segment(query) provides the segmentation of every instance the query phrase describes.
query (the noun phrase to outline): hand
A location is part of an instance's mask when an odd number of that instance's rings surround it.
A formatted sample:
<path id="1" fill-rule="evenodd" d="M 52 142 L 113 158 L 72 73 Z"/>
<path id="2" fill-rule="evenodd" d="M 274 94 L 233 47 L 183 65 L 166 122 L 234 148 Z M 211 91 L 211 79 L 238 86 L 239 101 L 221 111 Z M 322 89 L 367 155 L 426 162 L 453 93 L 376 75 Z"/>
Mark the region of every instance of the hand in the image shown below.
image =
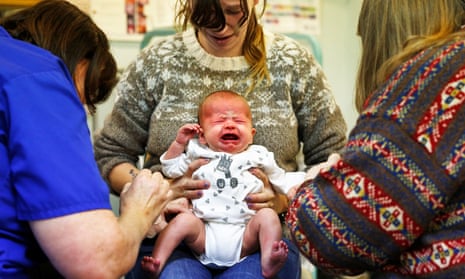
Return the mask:
<path id="1" fill-rule="evenodd" d="M 186 124 L 181 127 L 178 132 L 175 140 L 178 144 L 185 145 L 187 144 L 189 140 L 193 138 L 202 131 L 199 124 L 193 124 Z"/>
<path id="2" fill-rule="evenodd" d="M 165 206 L 171 199 L 169 195 L 170 187 L 169 183 L 164 179 L 161 173 L 156 172 L 152 174 L 150 170 L 144 169 L 139 172 L 133 179 L 132 183 L 127 183 L 120 194 L 120 214 L 147 216 L 145 219 L 141 218 L 141 220 L 147 222 L 146 227 L 147 231 L 156 218 L 158 217 Z"/>
<path id="3" fill-rule="evenodd" d="M 199 159 L 193 161 L 189 166 L 185 174 L 181 177 L 171 180 L 170 194 L 171 200 L 177 199 L 183 197 L 189 199 L 197 199 L 203 195 L 203 190 L 208 189 L 210 185 L 209 181 L 205 180 L 198 180 L 192 179 L 193 172 L 203 165 L 208 163 L 208 159 Z"/>
<path id="4" fill-rule="evenodd" d="M 340 155 L 337 153 L 332 153 L 328 158 L 326 162 L 323 162 L 312 167 L 308 170 L 305 176 L 305 180 L 312 179 L 314 179 L 322 170 L 326 170 L 333 165 L 337 163 L 340 159 Z"/>
<path id="5" fill-rule="evenodd" d="M 276 194 L 272 187 L 269 180 L 267 176 L 261 169 L 257 168 L 251 168 L 249 171 L 263 182 L 264 186 L 263 191 L 256 193 L 252 193 L 247 196 L 246 200 L 248 204 L 250 209 L 257 210 L 264 208 L 271 208 L 280 213 L 286 209 L 287 205 L 287 201 L 285 202 L 285 206 L 283 206 L 282 197 Z"/>
<path id="6" fill-rule="evenodd" d="M 181 177 L 170 181 L 170 193 L 169 195 L 172 201 L 168 203 L 163 212 L 152 225 L 146 237 L 152 238 L 159 232 L 165 228 L 171 218 L 175 215 L 181 212 L 185 212 L 189 210 L 189 206 L 190 204 L 188 199 L 195 199 L 201 197 L 203 193 L 203 190 L 209 188 L 210 185 L 207 180 L 195 180 L 191 178 L 194 171 L 204 164 L 208 163 L 208 160 L 204 159 L 194 160 L 190 165 L 187 172 Z"/>
<path id="7" fill-rule="evenodd" d="M 298 185 L 296 185 L 290 188 L 287 193 L 287 198 L 290 200 L 294 199 L 293 198 L 297 192 L 297 191 L 300 186 L 300 184 Z"/>

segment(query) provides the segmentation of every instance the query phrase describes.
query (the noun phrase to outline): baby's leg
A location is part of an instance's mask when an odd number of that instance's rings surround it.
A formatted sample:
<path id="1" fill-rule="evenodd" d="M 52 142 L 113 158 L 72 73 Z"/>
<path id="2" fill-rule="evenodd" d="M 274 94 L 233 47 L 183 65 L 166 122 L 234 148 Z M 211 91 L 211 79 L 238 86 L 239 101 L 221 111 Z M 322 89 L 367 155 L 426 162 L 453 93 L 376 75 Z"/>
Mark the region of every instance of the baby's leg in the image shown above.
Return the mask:
<path id="1" fill-rule="evenodd" d="M 163 231 L 161 231 L 157 239 L 151 256 L 145 256 L 142 260 L 142 268 L 152 274 L 151 278 L 157 278 L 164 266 L 167 260 L 176 247 L 183 241 L 195 252 L 200 254 L 204 253 L 205 245 L 205 229 L 204 224 L 201 220 L 191 213 L 179 213 L 176 217 L 171 220 Z"/>
<path id="2" fill-rule="evenodd" d="M 272 278 L 283 266 L 287 260 L 288 250 L 287 244 L 282 239 L 282 230 L 280 221 L 278 215 L 271 208 L 265 208 L 258 211 L 254 217 L 249 222 L 245 231 L 243 243 L 242 256 L 250 254 L 256 251 L 260 245 L 261 257 L 262 275 L 266 278 Z"/>

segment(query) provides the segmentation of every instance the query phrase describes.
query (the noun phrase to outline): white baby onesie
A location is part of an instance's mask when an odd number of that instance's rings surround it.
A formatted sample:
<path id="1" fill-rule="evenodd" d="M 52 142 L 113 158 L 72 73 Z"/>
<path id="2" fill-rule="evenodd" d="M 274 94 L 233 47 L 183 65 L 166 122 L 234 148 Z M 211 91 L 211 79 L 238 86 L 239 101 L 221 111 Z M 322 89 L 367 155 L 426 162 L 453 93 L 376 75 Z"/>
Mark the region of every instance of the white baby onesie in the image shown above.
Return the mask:
<path id="1" fill-rule="evenodd" d="M 273 153 L 269 152 L 264 146 L 252 145 L 245 151 L 237 154 L 231 154 L 223 152 L 216 152 L 199 143 L 197 139 L 191 139 L 185 151 L 180 157 L 167 160 L 163 160 L 164 154 L 160 157 L 163 165 L 163 172 L 170 177 L 179 177 L 186 171 L 189 163 L 198 158 L 210 158 L 209 164 L 204 165 L 194 172 L 193 178 L 209 180 L 212 187 L 205 191 L 201 198 L 192 200 L 194 214 L 206 222 L 206 245 L 205 254 L 200 256 L 199 260 L 204 264 L 216 266 L 230 266 L 240 261 L 240 253 L 242 245 L 242 238 L 246 224 L 256 212 L 248 208 L 247 204 L 244 200 L 249 193 L 258 192 L 264 187 L 262 181 L 248 171 L 251 167 L 258 167 L 266 173 L 272 185 L 281 193 L 286 193 L 290 185 L 286 185 L 285 171 L 276 164 Z"/>

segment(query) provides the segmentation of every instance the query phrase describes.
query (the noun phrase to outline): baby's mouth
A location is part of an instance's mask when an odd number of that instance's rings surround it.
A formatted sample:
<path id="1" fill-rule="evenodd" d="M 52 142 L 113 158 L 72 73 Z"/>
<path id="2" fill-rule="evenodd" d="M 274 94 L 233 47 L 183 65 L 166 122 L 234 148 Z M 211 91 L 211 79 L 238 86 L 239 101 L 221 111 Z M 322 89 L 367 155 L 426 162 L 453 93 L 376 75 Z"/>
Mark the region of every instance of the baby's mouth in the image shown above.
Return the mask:
<path id="1" fill-rule="evenodd" d="M 225 134 L 220 138 L 223 140 L 237 140 L 240 138 L 235 134 Z"/>

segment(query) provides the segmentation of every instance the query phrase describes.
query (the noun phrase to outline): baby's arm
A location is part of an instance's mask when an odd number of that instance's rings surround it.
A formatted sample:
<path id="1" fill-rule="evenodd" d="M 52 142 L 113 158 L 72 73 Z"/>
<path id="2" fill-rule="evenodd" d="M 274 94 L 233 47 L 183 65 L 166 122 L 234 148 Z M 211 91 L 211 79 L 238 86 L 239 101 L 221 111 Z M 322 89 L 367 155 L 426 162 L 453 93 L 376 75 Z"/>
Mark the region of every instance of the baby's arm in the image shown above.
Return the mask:
<path id="1" fill-rule="evenodd" d="M 188 142 L 198 134 L 200 133 L 200 126 L 197 124 L 184 124 L 178 131 L 176 138 L 172 143 L 164 155 L 164 160 L 172 159 L 173 158 L 177 157 L 183 153 Z"/>

